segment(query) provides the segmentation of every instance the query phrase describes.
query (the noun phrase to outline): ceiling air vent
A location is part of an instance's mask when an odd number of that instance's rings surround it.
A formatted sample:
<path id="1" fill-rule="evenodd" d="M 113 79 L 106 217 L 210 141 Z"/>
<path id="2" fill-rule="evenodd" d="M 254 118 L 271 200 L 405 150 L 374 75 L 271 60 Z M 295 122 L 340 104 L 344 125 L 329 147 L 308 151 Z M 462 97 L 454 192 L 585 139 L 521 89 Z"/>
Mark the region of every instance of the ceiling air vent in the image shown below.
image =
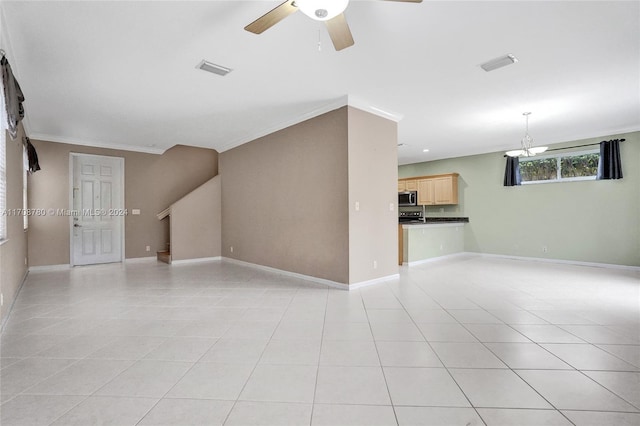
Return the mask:
<path id="1" fill-rule="evenodd" d="M 196 68 L 209 72 L 222 76 L 226 75 L 233 70 L 232 69 L 203 60 L 196 66 Z"/>
<path id="2" fill-rule="evenodd" d="M 507 54 L 507 55 L 497 58 L 491 60 L 487 62 L 480 65 L 482 69 L 488 72 L 518 62 L 518 59 L 512 54 Z"/>

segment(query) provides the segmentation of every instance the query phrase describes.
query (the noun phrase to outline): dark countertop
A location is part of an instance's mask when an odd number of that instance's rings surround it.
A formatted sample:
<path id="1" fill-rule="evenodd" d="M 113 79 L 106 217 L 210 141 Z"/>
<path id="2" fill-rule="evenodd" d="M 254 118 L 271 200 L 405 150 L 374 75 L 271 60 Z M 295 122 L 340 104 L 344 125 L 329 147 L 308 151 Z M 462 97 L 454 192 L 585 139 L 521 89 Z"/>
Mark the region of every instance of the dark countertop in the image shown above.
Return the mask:
<path id="1" fill-rule="evenodd" d="M 426 217 L 424 223 L 422 220 L 418 220 L 403 222 L 398 223 L 402 225 L 407 224 L 413 224 L 446 223 L 469 223 L 469 217 Z"/>

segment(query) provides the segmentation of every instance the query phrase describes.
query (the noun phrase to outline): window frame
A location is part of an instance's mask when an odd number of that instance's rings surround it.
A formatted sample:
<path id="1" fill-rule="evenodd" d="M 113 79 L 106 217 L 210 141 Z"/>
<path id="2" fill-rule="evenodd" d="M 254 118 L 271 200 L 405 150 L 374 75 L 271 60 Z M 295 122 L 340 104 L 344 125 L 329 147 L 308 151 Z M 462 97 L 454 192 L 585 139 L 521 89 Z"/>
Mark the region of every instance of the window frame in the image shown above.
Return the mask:
<path id="1" fill-rule="evenodd" d="M 6 130 L 7 119 L 4 96 L 4 86 L 2 81 L 0 78 L 0 245 L 8 241 L 8 228 L 6 211 L 7 209 L 7 192 L 6 159 Z"/>
<path id="2" fill-rule="evenodd" d="M 24 212 L 28 212 L 28 181 L 29 159 L 27 145 L 23 142 L 23 180 L 22 190 L 23 190 L 23 230 L 26 231 L 28 230 L 29 222 L 29 215 Z"/>
<path id="3" fill-rule="evenodd" d="M 593 149 L 589 149 L 577 151 L 573 151 L 562 153 L 537 155 L 534 157 L 525 157 L 524 159 L 520 159 L 519 163 L 550 159 L 556 159 L 556 179 L 528 181 L 521 179 L 521 185 L 542 184 L 567 182 L 586 181 L 597 180 L 597 174 L 590 176 L 583 176 L 563 178 L 561 176 L 562 171 L 561 166 L 561 158 L 580 156 L 590 154 L 599 154 L 599 148 L 595 148 Z"/>

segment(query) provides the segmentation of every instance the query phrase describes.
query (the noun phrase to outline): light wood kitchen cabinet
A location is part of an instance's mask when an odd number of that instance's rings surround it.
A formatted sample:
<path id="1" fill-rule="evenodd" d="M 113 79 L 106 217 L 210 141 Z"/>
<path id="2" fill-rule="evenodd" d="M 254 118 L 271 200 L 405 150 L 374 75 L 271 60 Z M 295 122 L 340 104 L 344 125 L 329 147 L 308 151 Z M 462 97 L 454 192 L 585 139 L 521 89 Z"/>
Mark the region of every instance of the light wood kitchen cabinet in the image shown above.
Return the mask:
<path id="1" fill-rule="evenodd" d="M 458 174 L 452 174 L 435 178 L 434 179 L 435 205 L 447 205 L 458 204 Z"/>
<path id="2" fill-rule="evenodd" d="M 417 191 L 418 189 L 418 181 L 416 180 L 407 180 L 406 183 L 406 191 Z"/>
<path id="3" fill-rule="evenodd" d="M 400 179 L 402 180 L 398 180 L 398 192 L 413 191 L 417 191 L 418 189 L 418 181 L 415 179 Z"/>
<path id="4" fill-rule="evenodd" d="M 453 205 L 458 204 L 458 173 L 447 174 L 428 176 L 424 176 L 413 178 L 405 178 L 398 181 L 398 192 L 409 191 L 418 191 L 418 205 Z"/>
<path id="5" fill-rule="evenodd" d="M 418 182 L 418 205 L 435 205 L 435 193 L 434 191 L 435 187 L 435 183 L 434 179 L 419 179 Z"/>

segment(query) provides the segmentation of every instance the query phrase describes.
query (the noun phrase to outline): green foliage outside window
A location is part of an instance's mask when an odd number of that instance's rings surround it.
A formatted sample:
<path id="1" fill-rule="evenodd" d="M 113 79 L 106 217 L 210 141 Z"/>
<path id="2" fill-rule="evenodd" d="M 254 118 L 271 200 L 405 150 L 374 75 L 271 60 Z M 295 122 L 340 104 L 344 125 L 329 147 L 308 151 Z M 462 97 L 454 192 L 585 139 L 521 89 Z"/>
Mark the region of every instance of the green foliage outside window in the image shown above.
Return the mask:
<path id="1" fill-rule="evenodd" d="M 577 156 L 561 157 L 561 177 L 564 178 L 591 176 L 596 176 L 598 167 L 599 154 L 594 153 L 590 154 L 586 154 Z"/>
<path id="2" fill-rule="evenodd" d="M 520 170 L 522 181 L 532 181 L 553 180 L 557 178 L 557 163 L 556 158 L 548 158 L 546 159 L 541 159 L 522 161 L 520 164 Z"/>
<path id="3" fill-rule="evenodd" d="M 522 182 L 549 181 L 558 181 L 566 179 L 570 179 L 595 177 L 597 173 L 599 158 L 598 152 L 579 153 L 559 155 L 551 157 L 525 158 L 520 160 L 520 170 Z"/>

